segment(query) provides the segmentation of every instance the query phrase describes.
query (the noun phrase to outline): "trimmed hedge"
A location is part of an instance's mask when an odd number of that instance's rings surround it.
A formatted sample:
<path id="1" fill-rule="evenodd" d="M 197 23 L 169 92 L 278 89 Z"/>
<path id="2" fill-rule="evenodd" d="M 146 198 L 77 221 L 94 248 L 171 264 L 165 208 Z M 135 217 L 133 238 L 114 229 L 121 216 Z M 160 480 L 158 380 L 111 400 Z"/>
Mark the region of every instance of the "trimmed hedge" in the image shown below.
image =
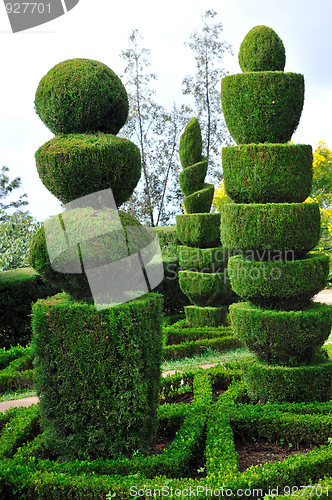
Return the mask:
<path id="1" fill-rule="evenodd" d="M 291 144 L 249 144 L 222 148 L 222 161 L 225 189 L 228 196 L 236 203 L 302 203 L 310 195 L 312 183 L 312 149 L 311 145 Z"/>
<path id="2" fill-rule="evenodd" d="M 208 160 L 204 160 L 194 164 L 191 164 L 184 169 L 179 175 L 179 183 L 182 191 L 185 196 L 189 196 L 194 192 L 203 189 L 208 166 Z"/>
<path id="3" fill-rule="evenodd" d="M 156 431 L 162 343 L 161 325 L 162 299 L 160 295 L 151 293 L 130 302 L 96 312 L 95 306 L 68 300 L 68 295 L 61 294 L 43 301 L 38 301 L 33 307 L 33 350 L 36 368 L 35 387 L 40 400 L 41 424 L 44 430 L 47 447 L 64 458 L 83 457 L 84 453 L 92 457 L 108 457 L 144 449 Z"/>
<path id="4" fill-rule="evenodd" d="M 220 237 L 219 233 L 220 223 L 220 213 L 197 213 L 195 214 L 180 214 L 176 215 L 177 231 L 177 236 L 181 243 L 186 246 L 193 247 L 205 248 L 220 247 Z"/>
<path id="5" fill-rule="evenodd" d="M 214 184 L 204 183 L 204 187 L 200 190 L 195 192 L 184 198 L 184 201 L 183 201 L 187 214 L 196 214 L 209 213 L 212 204 L 214 192 Z"/>
<path id="6" fill-rule="evenodd" d="M 32 305 L 36 300 L 57 294 L 61 289 L 47 282 L 33 268 L 23 268 L 0 272 L 0 314 L 1 318 L 0 335 L 0 348 L 13 346 L 20 344 L 24 346 L 28 344 L 31 340 L 32 331 L 31 326 L 31 319 Z"/>
<path id="7" fill-rule="evenodd" d="M 187 498 L 190 488 L 196 498 L 219 498 L 232 489 L 234 500 L 242 499 L 246 490 L 246 499 L 262 498 L 273 490 L 287 493 L 290 484 L 290 491 L 298 489 L 300 497 L 304 488 L 300 485 L 329 484 L 327 479 L 323 481 L 324 476 L 332 475 L 332 446 L 326 445 L 331 433 L 331 403 L 318 403 L 248 404 L 248 397 L 243 380 L 229 385 L 234 374 L 220 366 L 205 371 L 188 374 L 188 381 L 192 376 L 194 388 L 194 401 L 192 405 L 164 405 L 157 411 L 166 433 L 174 433 L 181 426 L 169 448 L 163 454 L 149 457 L 136 456 L 131 459 L 106 460 L 69 460 L 65 462 L 45 459 L 41 454 L 44 436 L 40 435 L 30 445 L 19 448 L 13 457 L 1 460 L 0 498 L 20 498 L 24 495 L 31 499 L 68 500 L 74 496 L 91 500 L 108 495 L 124 500 L 141 490 L 148 499 L 164 487 L 169 497 L 172 491 L 177 498 Z M 290 443 L 308 442 L 321 446 L 303 455 L 299 453 L 283 461 L 251 467 L 239 474 L 233 436 L 279 443 L 281 438 Z M 205 452 L 207 477 L 199 479 L 186 478 L 188 467 L 201 451 L 206 436 Z M 228 389 L 212 404 L 211 384 L 217 385 L 219 378 L 221 388 Z M 315 490 L 313 498 L 321 498 L 319 489 Z M 308 492 L 304 498 L 312 497 Z M 322 497 L 327 499 L 326 490 Z M 14 412 L 7 421 L 12 420 Z"/>
<path id="8" fill-rule="evenodd" d="M 274 30 L 264 25 L 260 25 L 251 29 L 242 41 L 238 57 L 240 66 L 243 72 L 262 71 L 283 71 L 285 66 L 285 49 L 282 41 Z"/>
<path id="9" fill-rule="evenodd" d="M 220 206 L 220 236 L 223 246 L 227 249 L 249 251 L 248 255 L 252 255 L 254 260 L 270 260 L 284 258 L 282 254 L 286 250 L 293 250 L 292 259 L 298 259 L 304 256 L 315 247 L 319 240 L 321 231 L 319 205 L 315 204 L 304 203 L 298 204 L 294 203 L 290 204 L 235 204 L 231 203 Z M 258 255 L 256 251 L 265 252 Z"/>
<path id="10" fill-rule="evenodd" d="M 304 101 L 304 77 L 300 74 L 271 71 L 259 71 L 225 76 L 222 80 L 221 89 L 221 96 L 223 112 L 228 130 L 237 144 L 266 143 L 285 143 L 290 140 L 299 123 Z"/>
<path id="11" fill-rule="evenodd" d="M 233 290 L 242 297 L 256 305 L 269 309 L 284 310 L 297 310 L 310 305 L 310 299 L 326 286 L 329 270 L 329 257 L 322 254 L 308 254 L 302 260 L 267 262 L 255 262 L 247 260 L 240 255 L 229 258 L 228 273 Z"/>
<path id="12" fill-rule="evenodd" d="M 85 195 L 87 192 L 92 193 L 111 188 L 113 193 L 114 199 L 117 207 L 129 199 L 141 176 L 141 161 L 139 148 L 132 142 L 114 135 L 101 133 L 89 134 L 74 133 L 55 137 L 41 146 L 35 154 L 37 170 L 40 178 L 46 188 L 57 198 L 66 204 Z M 70 174 L 76 182 L 68 183 L 68 178 Z"/>
<path id="13" fill-rule="evenodd" d="M 328 338 L 331 332 L 331 325 L 332 313 L 331 306 L 319 303 L 311 303 L 309 308 L 305 310 L 287 312 L 256 308 L 247 302 L 230 305 L 230 317 L 234 333 L 251 351 L 255 352 L 258 358 L 271 364 L 277 364 L 289 366 L 296 366 L 302 364 L 309 364 L 313 357 Z"/>
<path id="14" fill-rule="evenodd" d="M 295 402 L 326 401 L 330 400 L 332 391 L 332 361 L 323 356 L 317 356 L 307 365 L 293 367 L 278 365 L 273 366 L 258 360 L 253 353 L 251 359 L 247 358 L 241 366 L 242 371 L 249 397 L 254 400 L 261 400 L 264 402 Z"/>
<path id="15" fill-rule="evenodd" d="M 196 305 L 202 307 L 220 307 L 224 298 L 228 296 L 230 289 L 229 281 L 225 277 L 225 273 L 203 273 L 183 270 L 185 271 L 179 271 L 179 281 L 180 287 L 184 294 L 188 296 L 191 301 Z"/>
<path id="16" fill-rule="evenodd" d="M 129 108 L 127 92 L 120 79 L 109 67 L 98 61 L 79 58 L 64 61 L 54 66 L 41 80 L 38 86 L 35 97 L 35 109 L 39 117 L 54 134 L 87 133 L 98 131 L 109 134 L 117 134 L 127 120 Z"/>

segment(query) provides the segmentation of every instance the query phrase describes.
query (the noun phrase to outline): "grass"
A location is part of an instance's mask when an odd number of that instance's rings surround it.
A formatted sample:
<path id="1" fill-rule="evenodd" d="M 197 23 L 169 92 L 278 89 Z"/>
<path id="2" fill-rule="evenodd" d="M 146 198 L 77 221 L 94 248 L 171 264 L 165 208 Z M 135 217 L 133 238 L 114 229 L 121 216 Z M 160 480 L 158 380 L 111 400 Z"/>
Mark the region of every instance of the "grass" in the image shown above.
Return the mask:
<path id="1" fill-rule="evenodd" d="M 27 388 L 26 388 L 19 391 L 7 391 L 4 393 L 0 395 L 0 402 L 8 401 L 26 398 L 31 397 L 33 397 L 37 395 L 35 390 Z"/>
<path id="2" fill-rule="evenodd" d="M 233 363 L 241 359 L 249 351 L 245 348 L 242 348 L 234 350 L 230 350 L 224 353 L 219 352 L 211 349 L 206 349 L 206 351 L 200 355 L 190 358 L 184 358 L 176 360 L 168 360 L 162 363 L 162 371 L 167 371 L 176 370 L 180 371 L 197 369 L 200 366 L 205 364 L 220 363 Z"/>

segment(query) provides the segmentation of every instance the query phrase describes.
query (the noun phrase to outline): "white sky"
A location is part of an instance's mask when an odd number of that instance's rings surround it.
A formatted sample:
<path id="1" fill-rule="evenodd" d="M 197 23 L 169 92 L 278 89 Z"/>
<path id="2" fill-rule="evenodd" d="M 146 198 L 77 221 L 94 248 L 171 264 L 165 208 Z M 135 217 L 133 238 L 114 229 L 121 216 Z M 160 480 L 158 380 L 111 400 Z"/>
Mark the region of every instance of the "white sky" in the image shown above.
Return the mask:
<path id="1" fill-rule="evenodd" d="M 332 0 L 210 0 L 206 2 L 194 0 L 169 0 L 163 3 L 152 0 L 125 0 L 118 2 L 107 0 L 80 0 L 77 6 L 65 15 L 46 24 L 17 34 L 12 33 L 4 5 L 0 3 L 0 58 L 1 64 L 0 93 L 0 166 L 8 166 L 10 181 L 18 176 L 22 178 L 22 188 L 15 191 L 5 202 L 18 199 L 20 194 L 27 193 L 29 205 L 21 209 L 30 211 L 39 222 L 62 211 L 59 202 L 43 185 L 38 176 L 34 156 L 35 151 L 54 136 L 34 112 L 34 95 L 40 80 L 55 64 L 70 58 L 86 58 L 98 60 L 107 65 L 118 75 L 124 72 L 125 63 L 118 55 L 128 47 L 128 37 L 133 29 L 137 29 L 144 38 L 141 42 L 144 47 L 151 49 L 150 60 L 152 64 L 151 71 L 157 74 L 158 79 L 154 86 L 157 92 L 156 101 L 170 110 L 174 101 L 179 106 L 183 103 L 192 103 L 191 96 L 182 96 L 181 83 L 184 77 L 196 72 L 194 53 L 184 45 L 193 29 L 201 25 L 201 17 L 207 9 L 214 9 L 218 14 L 212 22 L 222 22 L 224 29 L 222 39 L 233 46 L 234 56 L 226 55 L 223 66 L 231 74 L 241 72 L 237 58 L 240 45 L 244 37 L 252 27 L 263 24 L 273 28 L 283 41 L 286 49 L 286 71 L 302 73 L 305 77 L 306 97 L 300 124 L 292 139 L 297 143 L 311 144 L 314 150 L 321 139 L 332 148 L 332 73 L 331 56 L 332 34 Z"/>

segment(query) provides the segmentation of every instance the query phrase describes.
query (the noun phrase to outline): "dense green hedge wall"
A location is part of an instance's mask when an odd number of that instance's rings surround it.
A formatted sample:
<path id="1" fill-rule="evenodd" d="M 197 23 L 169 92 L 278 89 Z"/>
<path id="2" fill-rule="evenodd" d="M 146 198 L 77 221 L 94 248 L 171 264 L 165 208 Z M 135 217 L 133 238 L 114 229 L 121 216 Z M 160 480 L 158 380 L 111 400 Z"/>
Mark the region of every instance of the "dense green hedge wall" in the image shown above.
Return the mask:
<path id="1" fill-rule="evenodd" d="M 320 402 L 329 401 L 331 397 L 332 387 L 332 361 L 323 356 L 318 356 L 313 359 L 309 365 L 293 367 L 278 365 L 273 366 L 259 361 L 253 353 L 251 360 L 247 359 L 241 366 L 246 387 L 250 398 L 264 402 L 307 402 L 316 401 Z"/>
<path id="2" fill-rule="evenodd" d="M 110 134 L 117 134 L 127 120 L 129 108 L 127 92 L 120 79 L 110 68 L 98 61 L 78 58 L 64 61 L 54 66 L 41 80 L 38 86 L 35 97 L 35 109 L 39 117 L 54 134 L 87 133 L 98 131 Z"/>
<path id="3" fill-rule="evenodd" d="M 295 259 L 304 257 L 307 253 L 315 247 L 319 240 L 321 231 L 319 205 L 315 204 L 304 203 L 300 204 L 236 204 L 231 203 L 220 206 L 220 237 L 222 245 L 228 249 L 247 251 L 256 250 L 253 255 L 256 260 L 270 260 L 277 259 L 281 252 L 284 259 L 286 249 L 295 251 L 285 256 Z M 249 251 L 248 256 L 252 254 Z"/>
<path id="4" fill-rule="evenodd" d="M 331 332 L 331 318 L 332 314 L 331 307 L 325 304 L 311 302 L 309 309 L 297 311 L 278 311 L 258 308 L 247 302 L 241 302 L 230 305 L 230 317 L 234 334 L 252 351 L 256 354 L 261 361 L 266 361 L 270 364 L 277 364 L 291 366 L 310 363 L 313 357 L 328 338 Z"/>
<path id="5" fill-rule="evenodd" d="M 254 262 L 247 260 L 240 255 L 229 258 L 228 274 L 230 278 L 232 288 L 237 294 L 253 303 L 262 307 L 272 309 L 295 310 L 309 305 L 310 299 L 326 286 L 327 279 L 329 272 L 329 257 L 324 255 L 314 254 L 309 254 L 301 260 L 295 260 L 284 262 Z"/>
<path id="6" fill-rule="evenodd" d="M 46 188 L 64 204 L 68 203 L 83 196 L 88 192 L 92 193 L 111 188 L 113 193 L 114 199 L 117 207 L 129 199 L 141 176 L 141 161 L 139 148 L 130 141 L 113 135 L 101 133 L 90 134 L 82 134 L 74 133 L 55 137 L 41 146 L 35 154 L 37 170 L 40 178 Z M 71 175 L 75 182 L 68 183 L 68 179 Z"/>
<path id="7" fill-rule="evenodd" d="M 222 148 L 222 161 L 225 189 L 228 196 L 236 203 L 301 203 L 310 195 L 312 181 L 312 149 L 311 145 L 291 144 L 268 144 L 249 144 Z"/>
<path id="8" fill-rule="evenodd" d="M 300 74 L 268 71 L 254 72 L 226 76 L 222 79 L 221 96 L 223 112 L 228 130 L 237 144 L 266 143 L 284 143 L 290 140 L 299 123 L 304 101 L 304 77 Z"/>
<path id="9" fill-rule="evenodd" d="M 96 312 L 95 306 L 71 301 L 69 296 L 63 293 L 33 305 L 33 340 L 32 344 L 36 367 L 35 388 L 41 399 L 40 407 L 41 423 L 44 430 L 47 447 L 64 458 L 83 458 L 85 453 L 92 458 L 112 456 L 131 453 L 135 450 L 144 450 L 156 431 L 162 345 L 161 323 L 162 309 L 162 296 L 152 293 L 125 304 Z"/>
<path id="10" fill-rule="evenodd" d="M 220 247 L 220 241 L 219 231 L 220 225 L 220 213 L 196 213 L 194 214 L 179 214 L 176 216 L 177 230 L 177 234 L 178 238 L 183 245 L 194 247 L 205 248 Z"/>
<path id="11" fill-rule="evenodd" d="M 190 305 L 185 307 L 185 313 L 188 326 L 197 327 L 216 327 L 220 325 L 225 324 L 228 310 L 227 306 L 215 307 L 201 307 L 194 305 Z"/>
<path id="12" fill-rule="evenodd" d="M 276 33 L 270 28 L 262 24 L 251 29 L 242 41 L 238 57 L 240 66 L 243 72 L 264 71 L 284 71 L 285 63 L 286 58 L 285 53 L 285 49 L 282 41 Z"/>
<path id="13" fill-rule="evenodd" d="M 30 342 L 32 333 L 31 326 L 31 318 L 32 304 L 38 299 L 44 298 L 57 293 L 61 290 L 42 279 L 38 273 L 31 268 L 21 268 L 12 270 L 0 272 L 0 315 L 1 319 L 0 326 L 0 348 L 12 346 L 19 344 L 26 345 Z"/>

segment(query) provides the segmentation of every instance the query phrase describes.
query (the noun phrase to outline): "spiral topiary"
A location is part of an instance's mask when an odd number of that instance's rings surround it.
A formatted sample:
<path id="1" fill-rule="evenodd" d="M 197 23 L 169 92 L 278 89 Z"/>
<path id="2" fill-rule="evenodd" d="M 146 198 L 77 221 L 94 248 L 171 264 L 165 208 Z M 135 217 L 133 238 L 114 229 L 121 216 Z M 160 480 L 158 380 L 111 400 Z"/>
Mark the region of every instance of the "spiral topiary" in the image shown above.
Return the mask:
<path id="1" fill-rule="evenodd" d="M 206 158 L 202 156 L 202 139 L 200 126 L 198 120 L 194 116 L 187 125 L 184 132 L 180 138 L 179 153 L 181 163 L 184 170 L 180 173 L 179 180 L 180 186 L 185 196 L 184 201 L 184 205 L 187 213 L 208 213 L 211 208 L 214 192 L 214 188 L 213 184 L 203 183 L 207 172 L 208 162 Z"/>
<path id="2" fill-rule="evenodd" d="M 188 326 L 197 327 L 216 327 L 225 323 L 227 307 L 223 305 L 224 301 L 230 294 L 230 288 L 227 276 L 224 272 L 227 264 L 227 256 L 220 246 L 215 247 L 219 241 L 218 229 L 220 222 L 219 214 L 209 213 L 213 198 L 214 188 L 212 184 L 204 183 L 208 165 L 207 159 L 202 156 L 202 139 L 200 126 L 197 118 L 192 118 L 186 127 L 180 139 L 179 154 L 181 163 L 184 169 L 179 176 L 180 187 L 185 195 L 184 202 L 187 214 L 177 215 L 177 235 L 182 244 L 178 246 L 179 263 L 184 270 L 179 272 L 179 283 L 181 289 L 194 305 L 184 307 Z M 209 308 L 208 315 L 205 308 Z"/>
<path id="3" fill-rule="evenodd" d="M 247 34 L 240 48 L 239 61 L 244 74 L 223 77 L 221 96 L 227 126 L 238 145 L 223 149 L 224 182 L 227 193 L 236 203 L 221 206 L 221 242 L 228 249 L 237 250 L 239 255 L 229 258 L 228 270 L 233 290 L 248 301 L 230 305 L 230 317 L 235 335 L 255 354 L 242 365 L 248 395 L 254 400 L 271 401 L 309 401 L 317 397 L 321 400 L 330 400 L 332 381 L 332 362 L 320 357 L 320 349 L 330 334 L 332 321 L 331 308 L 321 304 L 313 304 L 310 299 L 326 285 L 329 269 L 328 257 L 308 254 L 319 242 L 321 228 L 319 205 L 303 203 L 310 192 L 312 180 L 312 148 L 307 145 L 283 144 L 290 139 L 296 127 L 302 111 L 304 91 L 304 76 L 283 72 L 285 58 L 283 44 L 274 31 L 258 25 Z M 327 381 L 321 393 L 317 396 L 312 388 L 320 385 L 323 378 Z M 298 385 L 294 386 L 294 380 L 299 380 Z M 310 370 L 310 380 L 306 377 Z"/>

